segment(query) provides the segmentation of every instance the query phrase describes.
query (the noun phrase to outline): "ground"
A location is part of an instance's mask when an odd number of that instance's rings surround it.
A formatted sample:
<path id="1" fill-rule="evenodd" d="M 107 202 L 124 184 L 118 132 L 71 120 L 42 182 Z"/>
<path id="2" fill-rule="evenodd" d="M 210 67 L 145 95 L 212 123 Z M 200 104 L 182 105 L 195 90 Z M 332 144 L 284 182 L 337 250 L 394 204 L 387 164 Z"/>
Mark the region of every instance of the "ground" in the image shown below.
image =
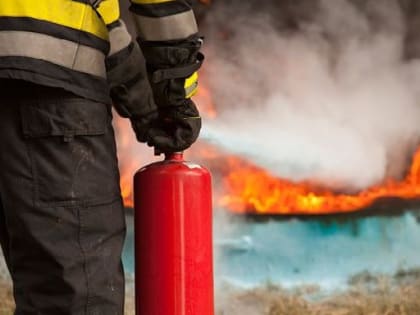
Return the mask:
<path id="1" fill-rule="evenodd" d="M 275 286 L 267 285 L 266 287 L 244 292 L 230 292 L 219 305 L 217 315 L 343 315 L 420 315 L 420 278 L 417 273 L 414 281 L 411 273 L 398 275 L 405 279 L 391 279 L 387 277 L 372 277 L 367 274 L 361 275 L 352 279 L 352 283 L 347 291 L 329 296 L 317 296 L 318 289 L 314 287 L 302 288 L 293 292 L 283 290 Z M 308 295 L 313 297 L 308 300 Z"/>
<path id="2" fill-rule="evenodd" d="M 0 279 L 0 315 L 13 315 L 14 304 L 11 287 L 10 283 Z M 134 315 L 134 296 L 132 290 L 127 290 L 128 292 L 126 300 L 126 311 L 125 315 Z"/>
<path id="3" fill-rule="evenodd" d="M 416 315 L 420 314 L 420 270 L 413 271 L 401 271 L 393 277 L 373 276 L 368 273 L 363 273 L 352 278 L 349 282 L 349 290 L 331 295 L 325 295 L 315 285 L 292 290 L 285 290 L 273 285 L 268 284 L 264 287 L 251 290 L 240 290 L 227 286 L 217 291 L 217 315 Z M 13 305 L 10 287 L 8 283 L 2 282 L 0 286 L 0 315 L 12 315 Z M 126 315 L 134 315 L 133 298 L 132 290 L 128 290 Z"/>
<path id="4" fill-rule="evenodd" d="M 12 298 L 12 294 L 11 292 L 9 283 L 0 280 L 0 315 L 11 315 L 14 304 Z"/>

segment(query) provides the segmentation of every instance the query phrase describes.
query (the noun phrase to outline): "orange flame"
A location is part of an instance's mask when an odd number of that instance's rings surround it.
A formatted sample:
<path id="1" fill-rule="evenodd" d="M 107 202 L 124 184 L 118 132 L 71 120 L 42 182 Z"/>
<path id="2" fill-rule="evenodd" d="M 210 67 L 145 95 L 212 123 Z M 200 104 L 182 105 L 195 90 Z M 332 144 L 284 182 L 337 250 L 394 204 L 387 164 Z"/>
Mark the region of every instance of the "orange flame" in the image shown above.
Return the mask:
<path id="1" fill-rule="evenodd" d="M 307 182 L 296 183 L 270 175 L 267 171 L 249 164 L 238 157 L 226 157 L 215 148 L 202 143 L 192 147 L 187 154 L 193 159 L 204 160 L 206 165 L 213 171 L 221 173 L 223 177 L 224 187 L 215 187 L 221 198 L 216 197 L 216 206 L 226 208 L 235 213 L 274 214 L 323 214 L 355 211 L 371 206 L 375 200 L 390 197 L 409 199 L 420 197 L 420 149 L 415 153 L 411 167 L 406 177 L 401 182 L 390 178 L 380 185 L 372 187 L 355 195 L 340 194 L 317 187 Z M 121 189 L 125 207 L 133 207 L 132 188 L 132 179 L 135 172 L 141 165 L 140 161 L 134 158 L 133 148 L 140 145 L 136 143 L 131 127 L 126 120 L 116 119 L 115 123 L 118 137 L 119 158 L 121 163 Z M 210 91 L 206 86 L 206 76 L 201 76 L 201 83 L 199 92 L 194 98 L 200 106 L 200 113 L 208 118 L 216 118 L 217 114 Z M 221 164 L 221 159 L 228 162 Z"/>
<path id="2" fill-rule="evenodd" d="M 321 214 L 356 211 L 368 207 L 376 200 L 380 198 L 393 197 L 408 199 L 420 197 L 420 149 L 418 149 L 414 156 L 412 165 L 407 175 L 403 181 L 389 179 L 381 185 L 372 187 L 355 195 L 338 194 L 325 190 L 318 190 L 307 183 L 295 183 L 274 177 L 265 171 L 253 166 L 246 166 L 236 158 L 231 158 L 229 163 L 233 169 L 225 179 L 228 192 L 220 201 L 222 205 L 237 213 L 276 214 Z"/>
<path id="3" fill-rule="evenodd" d="M 131 208 L 134 206 L 132 193 L 133 175 L 140 166 L 140 162 L 135 158 L 135 154 L 132 153 L 134 148 L 139 145 L 135 140 L 133 131 L 128 120 L 120 117 L 116 114 L 114 120 L 114 125 L 117 137 L 118 157 L 120 164 L 120 181 L 121 193 L 125 207 Z"/>
<path id="4" fill-rule="evenodd" d="M 134 207 L 133 196 L 133 191 L 132 187 L 133 183 L 133 177 L 131 177 L 135 174 L 131 174 L 127 171 L 121 173 L 120 185 L 121 187 L 121 193 L 123 200 L 124 206 L 128 208 L 132 208 Z"/>

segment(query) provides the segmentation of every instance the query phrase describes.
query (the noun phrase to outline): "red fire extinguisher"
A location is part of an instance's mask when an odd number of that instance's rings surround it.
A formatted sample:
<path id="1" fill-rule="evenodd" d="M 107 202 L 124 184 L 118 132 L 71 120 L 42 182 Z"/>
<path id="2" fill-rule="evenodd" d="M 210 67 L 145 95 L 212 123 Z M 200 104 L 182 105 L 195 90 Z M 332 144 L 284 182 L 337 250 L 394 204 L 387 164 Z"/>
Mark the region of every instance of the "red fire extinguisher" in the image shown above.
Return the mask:
<path id="1" fill-rule="evenodd" d="M 211 177 L 209 172 L 204 168 L 196 164 L 184 161 L 182 153 L 167 154 L 164 161 L 151 164 L 139 170 L 134 177 L 135 231 L 135 279 L 136 301 L 136 315 L 214 315 L 213 284 L 212 227 Z"/>

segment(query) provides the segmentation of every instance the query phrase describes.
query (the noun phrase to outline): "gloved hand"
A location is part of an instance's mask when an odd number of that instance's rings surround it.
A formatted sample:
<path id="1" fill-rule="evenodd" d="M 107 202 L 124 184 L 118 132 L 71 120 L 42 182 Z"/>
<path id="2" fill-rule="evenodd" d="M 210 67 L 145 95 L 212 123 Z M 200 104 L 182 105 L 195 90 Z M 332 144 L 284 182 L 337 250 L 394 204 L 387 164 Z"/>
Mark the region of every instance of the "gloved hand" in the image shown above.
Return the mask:
<path id="1" fill-rule="evenodd" d="M 153 92 L 150 85 L 144 57 L 136 41 L 131 41 L 131 38 L 123 22 L 119 22 L 118 31 L 114 31 L 110 33 L 111 50 L 113 52 L 106 60 L 108 82 L 110 87 L 110 93 L 115 109 L 122 117 L 129 118 L 138 140 L 146 143 L 148 139 L 147 132 L 158 118 L 158 109 L 154 100 Z M 113 45 L 118 47 L 125 41 L 127 46 L 121 49 L 112 49 Z"/>
<path id="2" fill-rule="evenodd" d="M 167 153 L 182 151 L 191 146 L 197 140 L 201 127 L 201 119 L 198 111 L 195 105 L 190 99 L 197 89 L 198 81 L 197 71 L 201 66 L 204 56 L 198 51 L 201 47 L 202 41 L 197 35 L 182 41 L 168 43 L 140 41 L 140 45 L 145 57 L 149 79 L 153 93 L 155 102 L 158 108 L 158 117 L 148 132 L 147 141 L 148 145 L 153 146 L 159 151 Z"/>
<path id="3" fill-rule="evenodd" d="M 146 132 L 147 144 L 154 147 L 159 152 L 169 153 L 182 151 L 190 147 L 196 140 L 198 138 L 201 127 L 201 118 L 195 104 L 190 99 L 186 99 L 182 105 L 176 106 L 159 107 L 159 113 L 158 118 L 154 120 Z"/>
<path id="4" fill-rule="evenodd" d="M 147 71 L 144 57 L 136 42 L 132 42 L 126 48 L 115 53 L 107 58 L 107 73 L 114 107 L 122 117 L 129 118 L 137 138 L 141 142 L 146 142 L 160 151 L 167 153 L 185 150 L 197 139 L 201 126 L 201 120 L 197 109 L 190 98 L 197 86 L 197 77 L 196 70 L 200 67 L 202 59 L 198 51 L 201 41 L 188 41 L 175 46 L 162 46 L 155 43 L 145 44 L 146 48 L 142 48 L 149 57 L 147 64 Z"/>
<path id="5" fill-rule="evenodd" d="M 183 104 L 185 99 L 190 98 L 194 93 L 198 84 L 198 79 L 197 70 L 201 67 L 204 57 L 199 51 L 202 44 L 201 38 L 197 37 L 192 38 L 178 43 L 167 44 L 151 42 L 139 42 L 146 60 L 147 70 L 149 74 L 149 79 L 153 92 L 155 101 L 158 107 L 175 106 Z"/>

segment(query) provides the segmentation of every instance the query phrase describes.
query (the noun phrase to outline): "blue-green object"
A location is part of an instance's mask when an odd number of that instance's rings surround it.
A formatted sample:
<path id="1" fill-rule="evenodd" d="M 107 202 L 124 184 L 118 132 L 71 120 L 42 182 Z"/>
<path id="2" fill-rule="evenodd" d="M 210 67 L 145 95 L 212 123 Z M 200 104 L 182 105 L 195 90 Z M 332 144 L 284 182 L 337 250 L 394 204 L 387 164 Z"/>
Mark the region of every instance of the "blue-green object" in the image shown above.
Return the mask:
<path id="1" fill-rule="evenodd" d="M 365 271 L 392 275 L 401 270 L 420 268 L 420 226 L 415 212 L 408 212 L 398 216 L 354 217 L 350 220 L 342 221 L 327 220 L 320 218 L 302 221 L 295 219 L 281 221 L 273 220 L 262 222 L 250 221 L 240 217 L 225 219 L 215 218 L 215 225 L 214 237 L 216 284 L 228 283 L 245 287 L 257 286 L 268 282 L 286 287 L 315 284 L 327 289 L 343 287 L 351 276 Z M 124 258 L 124 262 L 127 272 L 133 272 L 133 229 L 132 218 L 128 216 L 128 232 Z"/>

